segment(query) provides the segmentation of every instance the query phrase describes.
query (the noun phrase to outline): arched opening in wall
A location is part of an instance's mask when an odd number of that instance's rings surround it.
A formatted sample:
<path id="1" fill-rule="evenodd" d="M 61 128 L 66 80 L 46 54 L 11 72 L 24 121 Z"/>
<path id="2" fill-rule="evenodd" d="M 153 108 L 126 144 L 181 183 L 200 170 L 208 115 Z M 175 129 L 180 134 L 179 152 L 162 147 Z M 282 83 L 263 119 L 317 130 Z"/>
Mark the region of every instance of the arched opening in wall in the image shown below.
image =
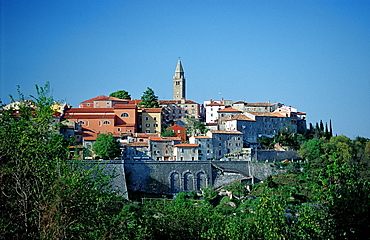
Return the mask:
<path id="1" fill-rule="evenodd" d="M 202 172 L 201 172 L 197 174 L 197 190 L 204 189 L 206 186 L 206 175 Z"/>
<path id="2" fill-rule="evenodd" d="M 172 173 L 170 177 L 170 188 L 172 193 L 178 193 L 180 190 L 180 178 L 178 173 Z"/>
<path id="3" fill-rule="evenodd" d="M 190 191 L 194 190 L 193 183 L 193 175 L 190 173 L 186 173 L 184 176 L 184 190 L 186 191 Z"/>

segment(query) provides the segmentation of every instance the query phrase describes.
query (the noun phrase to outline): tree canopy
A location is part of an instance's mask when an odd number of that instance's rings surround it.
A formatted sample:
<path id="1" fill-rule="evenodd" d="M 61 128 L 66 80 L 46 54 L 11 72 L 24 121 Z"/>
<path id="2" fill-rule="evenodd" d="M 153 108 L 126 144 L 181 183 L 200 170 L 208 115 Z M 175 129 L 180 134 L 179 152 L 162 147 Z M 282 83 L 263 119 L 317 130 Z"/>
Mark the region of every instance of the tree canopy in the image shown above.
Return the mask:
<path id="1" fill-rule="evenodd" d="M 158 96 L 156 96 L 153 90 L 149 87 L 147 87 L 147 90 L 143 92 L 143 94 L 141 98 L 141 102 L 138 104 L 140 107 L 147 108 L 159 108 Z"/>
<path id="2" fill-rule="evenodd" d="M 108 134 L 99 134 L 94 145 L 93 146 L 93 150 L 97 156 L 98 155 L 100 158 L 107 159 L 112 159 L 116 157 L 120 156 L 121 152 L 119 143 L 114 139 L 112 135 Z"/>
<path id="3" fill-rule="evenodd" d="M 51 106 L 53 100 L 49 93 L 49 83 L 42 87 L 36 86 L 37 95 L 26 98 L 19 92 L 19 109 L 4 109 L 0 117 L 0 239 L 48 239 L 52 238 L 69 239 L 75 238 L 92 239 L 97 239 L 106 234 L 114 216 L 119 215 L 124 199 L 110 189 L 110 180 L 113 176 L 107 176 L 95 165 L 88 169 L 77 162 L 67 161 L 69 143 L 62 135 L 58 134 L 59 124 L 55 123 Z M 28 103 L 30 98 L 33 106 Z"/>
<path id="4" fill-rule="evenodd" d="M 121 99 L 131 99 L 131 96 L 128 91 L 123 90 L 120 90 L 110 93 L 109 97 L 115 97 Z"/>

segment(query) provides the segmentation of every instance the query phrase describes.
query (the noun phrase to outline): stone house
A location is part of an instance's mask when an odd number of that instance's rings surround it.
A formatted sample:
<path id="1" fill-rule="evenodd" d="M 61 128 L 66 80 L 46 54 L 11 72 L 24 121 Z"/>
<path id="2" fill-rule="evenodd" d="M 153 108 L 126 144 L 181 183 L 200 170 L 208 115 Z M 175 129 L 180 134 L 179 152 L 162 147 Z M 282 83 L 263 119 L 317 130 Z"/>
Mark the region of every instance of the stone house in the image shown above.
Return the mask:
<path id="1" fill-rule="evenodd" d="M 153 160 L 160 161 L 166 161 L 173 160 L 174 158 L 174 153 L 173 146 L 181 143 L 181 139 L 177 137 L 150 137 L 149 140 L 149 150 L 150 156 Z"/>
<path id="2" fill-rule="evenodd" d="M 189 138 L 189 142 L 192 144 L 197 144 L 198 146 L 198 159 L 201 160 L 211 160 L 214 158 L 213 151 L 213 145 L 212 138 L 208 136 L 193 136 Z"/>
<path id="3" fill-rule="evenodd" d="M 177 161 L 191 161 L 198 160 L 198 145 L 196 144 L 191 144 L 181 143 L 183 144 L 178 144 L 174 146 L 174 160 Z"/>
<path id="4" fill-rule="evenodd" d="M 283 104 L 279 103 L 270 104 L 270 100 L 265 103 L 261 102 L 253 103 L 247 103 L 243 101 L 239 101 L 232 104 L 233 108 L 234 108 L 243 112 L 272 112 L 282 105 Z"/>
<path id="5" fill-rule="evenodd" d="M 200 108 L 199 104 L 194 101 L 190 100 L 180 99 L 182 100 L 159 100 L 160 107 L 163 109 L 163 120 L 165 124 L 171 124 L 179 120 L 182 120 L 186 118 L 190 118 L 198 120 L 200 119 Z"/>
<path id="6" fill-rule="evenodd" d="M 225 127 L 225 121 L 226 121 L 237 115 L 242 113 L 242 111 L 235 109 L 231 107 L 230 107 L 217 111 L 218 117 L 218 121 L 217 119 L 218 125 L 218 130 L 226 130 Z"/>
<path id="7" fill-rule="evenodd" d="M 242 132 L 238 131 L 227 131 L 215 130 L 211 130 L 207 132 L 207 136 L 211 137 L 212 138 L 213 150 L 214 157 L 215 159 L 219 159 L 229 154 L 237 154 L 241 152 L 243 147 L 243 139 Z"/>
<path id="8" fill-rule="evenodd" d="M 261 112 L 246 112 L 236 116 L 225 122 L 225 129 L 228 131 L 240 131 L 243 135 L 243 139 L 244 147 L 256 147 L 258 144 L 258 138 L 263 136 L 272 137 L 281 130 L 279 129 L 287 128 L 289 125 L 293 131 L 296 132 L 296 125 L 292 125 L 290 118 L 284 115 L 279 113 Z"/>

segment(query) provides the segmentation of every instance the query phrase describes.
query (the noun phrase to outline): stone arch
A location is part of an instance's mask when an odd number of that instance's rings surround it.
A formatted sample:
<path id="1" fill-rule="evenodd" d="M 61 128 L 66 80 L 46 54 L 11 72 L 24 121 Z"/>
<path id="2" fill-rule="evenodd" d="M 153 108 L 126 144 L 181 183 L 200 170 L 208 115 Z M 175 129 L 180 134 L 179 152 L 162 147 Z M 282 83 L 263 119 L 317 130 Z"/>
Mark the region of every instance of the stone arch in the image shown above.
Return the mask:
<path id="1" fill-rule="evenodd" d="M 171 171 L 169 178 L 170 186 L 170 190 L 172 193 L 176 193 L 180 192 L 180 188 L 181 184 L 180 179 L 181 181 L 180 176 L 181 175 L 177 172 L 173 171 L 172 173 Z"/>
<path id="2" fill-rule="evenodd" d="M 183 174 L 184 182 L 183 180 L 184 186 L 184 191 L 193 191 L 194 189 L 194 178 L 193 174 L 189 171 L 188 171 Z"/>
<path id="3" fill-rule="evenodd" d="M 203 188 L 207 187 L 208 183 L 207 178 L 208 178 L 206 173 L 203 171 L 199 171 L 196 176 L 196 188 L 199 192 L 200 189 L 205 189 Z"/>

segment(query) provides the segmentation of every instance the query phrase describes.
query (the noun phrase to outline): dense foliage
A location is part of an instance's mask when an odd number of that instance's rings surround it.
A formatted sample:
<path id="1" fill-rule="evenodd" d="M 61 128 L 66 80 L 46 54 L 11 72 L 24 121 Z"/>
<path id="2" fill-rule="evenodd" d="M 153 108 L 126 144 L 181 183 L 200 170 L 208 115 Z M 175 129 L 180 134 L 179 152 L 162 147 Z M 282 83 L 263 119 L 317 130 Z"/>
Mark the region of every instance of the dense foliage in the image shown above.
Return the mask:
<path id="1" fill-rule="evenodd" d="M 131 95 L 129 94 L 130 93 L 124 90 L 119 90 L 114 92 L 113 92 L 108 96 L 111 97 L 115 97 L 121 99 L 131 99 Z"/>
<path id="2" fill-rule="evenodd" d="M 156 96 L 153 90 L 149 87 L 147 87 L 147 90 L 143 92 L 143 94 L 141 98 L 141 102 L 139 104 L 140 107 L 147 108 L 157 108 L 159 107 L 158 96 Z"/>
<path id="3" fill-rule="evenodd" d="M 99 134 L 93 146 L 93 150 L 97 156 L 103 159 L 113 159 L 116 157 L 120 156 L 121 154 L 120 146 L 116 139 L 111 135 L 109 134 Z"/>

